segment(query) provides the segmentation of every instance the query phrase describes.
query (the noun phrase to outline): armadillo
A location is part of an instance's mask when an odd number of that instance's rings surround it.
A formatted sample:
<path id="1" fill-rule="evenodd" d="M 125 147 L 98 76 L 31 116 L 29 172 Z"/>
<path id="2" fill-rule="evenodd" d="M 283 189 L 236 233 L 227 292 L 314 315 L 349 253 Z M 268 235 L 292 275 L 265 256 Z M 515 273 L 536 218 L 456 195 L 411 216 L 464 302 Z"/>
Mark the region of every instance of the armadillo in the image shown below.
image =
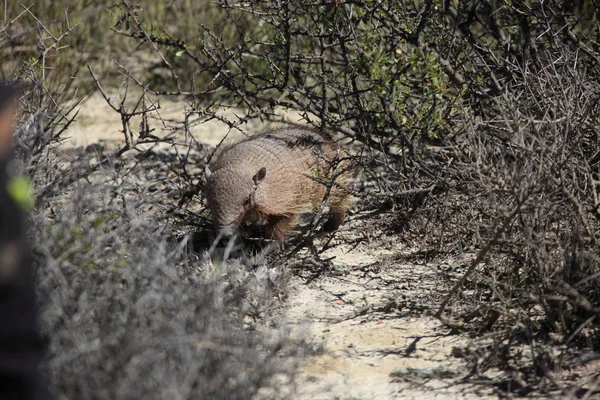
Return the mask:
<path id="1" fill-rule="evenodd" d="M 347 154 L 326 134 L 303 128 L 284 128 L 252 136 L 221 150 L 207 168 L 207 202 L 214 222 L 222 231 L 235 232 L 244 223 L 261 221 L 266 224 L 266 237 L 281 240 L 290 234 L 298 223 L 300 214 L 312 211 L 320 206 L 325 199 L 332 215 L 323 227 L 328 231 L 336 230 L 343 223 L 351 198 L 346 186 L 356 175 L 355 168 L 351 168 Z"/>

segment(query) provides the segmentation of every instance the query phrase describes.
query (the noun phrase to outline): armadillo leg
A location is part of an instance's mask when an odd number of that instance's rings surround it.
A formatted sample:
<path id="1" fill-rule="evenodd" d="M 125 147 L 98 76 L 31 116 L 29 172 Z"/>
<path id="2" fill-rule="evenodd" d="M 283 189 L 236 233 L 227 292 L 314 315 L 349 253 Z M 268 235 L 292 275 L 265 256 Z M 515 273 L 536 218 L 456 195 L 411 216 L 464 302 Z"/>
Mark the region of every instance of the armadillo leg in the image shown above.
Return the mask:
<path id="1" fill-rule="evenodd" d="M 345 217 L 345 210 L 344 212 L 343 210 L 338 212 L 332 211 L 332 215 L 330 216 L 326 222 L 323 227 L 323 231 L 326 232 L 332 232 L 336 230 L 343 224 Z"/>
<path id="2" fill-rule="evenodd" d="M 295 215 L 286 215 L 268 216 L 268 223 L 266 229 L 266 234 L 268 238 L 276 240 L 282 240 L 287 235 L 291 232 L 298 222 L 298 216 L 294 214 Z"/>
<path id="3" fill-rule="evenodd" d="M 339 200 L 332 204 L 330 206 L 331 215 L 323 227 L 324 232 L 331 232 L 336 230 L 344 223 L 346 211 L 348 207 L 350 197 L 347 195 L 343 195 Z"/>

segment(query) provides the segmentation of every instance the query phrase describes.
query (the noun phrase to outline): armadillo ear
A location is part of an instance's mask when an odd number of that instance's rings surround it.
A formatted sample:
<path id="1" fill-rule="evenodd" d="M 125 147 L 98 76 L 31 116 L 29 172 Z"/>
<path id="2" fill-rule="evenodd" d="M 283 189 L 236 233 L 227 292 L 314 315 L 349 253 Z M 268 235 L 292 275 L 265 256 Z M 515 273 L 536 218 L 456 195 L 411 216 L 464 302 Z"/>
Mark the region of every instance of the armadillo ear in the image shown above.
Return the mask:
<path id="1" fill-rule="evenodd" d="M 211 177 L 212 171 L 210 169 L 208 164 L 206 164 L 205 167 L 205 176 L 207 179 Z"/>
<path id="2" fill-rule="evenodd" d="M 266 174 L 266 169 L 267 168 L 263 167 L 259 169 L 259 170 L 254 176 L 253 178 L 252 178 L 255 184 L 256 185 L 257 185 L 265 178 Z"/>

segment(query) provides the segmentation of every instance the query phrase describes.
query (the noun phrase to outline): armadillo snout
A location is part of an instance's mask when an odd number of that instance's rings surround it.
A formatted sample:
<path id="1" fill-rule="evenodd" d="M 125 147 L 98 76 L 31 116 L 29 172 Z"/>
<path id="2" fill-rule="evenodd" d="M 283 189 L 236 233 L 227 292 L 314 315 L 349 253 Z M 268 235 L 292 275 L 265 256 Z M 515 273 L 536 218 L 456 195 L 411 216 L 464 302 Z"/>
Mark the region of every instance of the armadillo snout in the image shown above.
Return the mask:
<path id="1" fill-rule="evenodd" d="M 252 181 L 235 170 L 223 169 L 213 173 L 209 178 L 207 183 L 207 202 L 212 215 L 213 223 L 220 228 L 236 229 L 243 220 L 245 213 L 245 204 L 252 190 Z"/>

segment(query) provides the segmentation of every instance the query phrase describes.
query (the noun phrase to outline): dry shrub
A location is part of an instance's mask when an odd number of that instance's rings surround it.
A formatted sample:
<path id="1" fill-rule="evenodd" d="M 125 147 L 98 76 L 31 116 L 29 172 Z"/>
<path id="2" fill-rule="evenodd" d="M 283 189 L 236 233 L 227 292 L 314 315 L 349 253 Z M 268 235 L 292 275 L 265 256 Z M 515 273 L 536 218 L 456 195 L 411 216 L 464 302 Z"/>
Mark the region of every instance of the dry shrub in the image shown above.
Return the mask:
<path id="1" fill-rule="evenodd" d="M 551 388 L 564 388 L 559 379 L 561 368 L 570 369 L 575 359 L 567 356 L 572 350 L 597 351 L 599 340 L 600 269 L 597 236 L 599 230 L 597 133 L 600 90 L 596 76 L 586 72 L 579 59 L 580 53 L 561 48 L 538 55 L 541 63 L 523 67 L 521 84 L 511 87 L 492 104 L 491 119 L 473 118 L 466 122 L 468 129 L 454 148 L 456 158 L 444 177 L 448 183 L 445 197 L 430 200 L 437 213 L 431 232 L 437 243 L 446 248 L 476 246 L 478 250 L 462 281 L 454 287 L 459 295 L 452 314 L 437 313 L 448 325 L 465 327 L 484 337 L 471 348 L 475 371 L 482 374 L 490 367 L 502 367 L 507 373 L 501 381 L 512 383 L 505 390 L 526 392 L 547 382 L 539 378 L 551 376 Z M 454 240 L 440 240 L 449 232 L 454 234 Z"/>
<path id="2" fill-rule="evenodd" d="M 289 375 L 293 369 L 281 360 L 282 351 L 293 351 L 293 347 L 281 331 L 265 328 L 264 322 L 279 304 L 276 298 L 286 289 L 281 269 L 264 267 L 250 272 L 237 263 L 214 265 L 199 252 L 194 251 L 189 235 L 181 235 L 155 205 L 162 200 L 140 195 L 134 188 L 140 187 L 137 174 L 149 166 L 137 160 L 119 168 L 107 163 L 91 173 L 89 153 L 74 151 L 59 157 L 49 146 L 51 142 L 41 146 L 43 157 L 22 157 L 25 169 L 39 188 L 36 193 L 37 209 L 33 212 L 31 235 L 42 307 L 41 326 L 50 343 L 45 368 L 56 398 L 80 399 L 149 398 L 197 398 L 244 399 L 273 384 L 275 376 Z M 58 128 L 55 124 L 44 125 L 47 115 L 42 113 L 31 116 L 19 131 L 21 135 L 19 154 L 25 156 L 35 149 L 40 137 L 52 137 Z"/>
<path id="3" fill-rule="evenodd" d="M 285 341 L 280 332 L 255 332 L 248 329 L 246 319 L 250 314 L 259 320 L 273 302 L 274 289 L 281 290 L 281 278 L 272 280 L 273 274 L 248 273 L 238 264 L 225 265 L 216 271 L 196 253 L 190 253 L 185 238 L 177 240 L 168 236 L 169 228 L 164 221 L 136 216 L 136 210 L 143 205 L 130 198 L 127 207 L 114 198 L 120 187 L 103 183 L 96 185 L 82 184 L 73 188 L 70 199 L 53 212 L 48 208 L 35 212 L 34 231 L 42 309 L 42 329 L 50 340 L 46 368 L 55 394 L 73 399 L 159 398 L 196 398 L 245 399 L 271 384 L 274 375 L 288 372 L 282 366 L 278 355 Z M 262 324 L 258 321 L 249 326 Z"/>

